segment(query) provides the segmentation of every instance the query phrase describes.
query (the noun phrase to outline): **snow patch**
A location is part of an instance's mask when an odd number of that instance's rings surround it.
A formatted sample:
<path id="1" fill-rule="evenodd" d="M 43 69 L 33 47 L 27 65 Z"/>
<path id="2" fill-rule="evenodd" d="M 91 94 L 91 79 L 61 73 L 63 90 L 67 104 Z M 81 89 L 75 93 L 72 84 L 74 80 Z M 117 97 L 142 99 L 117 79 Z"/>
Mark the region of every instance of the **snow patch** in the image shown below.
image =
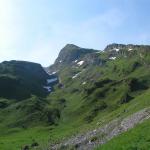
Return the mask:
<path id="1" fill-rule="evenodd" d="M 108 51 L 117 51 L 117 52 L 121 49 L 117 48 L 113 48 Z"/>
<path id="2" fill-rule="evenodd" d="M 128 51 L 132 51 L 134 49 L 129 48 Z"/>
<path id="3" fill-rule="evenodd" d="M 76 74 L 71 78 L 73 79 L 77 78 L 80 73 Z"/>
<path id="4" fill-rule="evenodd" d="M 76 74 L 71 78 L 73 79 L 78 77 L 80 73 L 81 75 L 81 72 L 80 72 Z"/>
<path id="5" fill-rule="evenodd" d="M 53 72 L 50 74 L 48 75 L 53 75 L 57 73 L 58 72 Z"/>
<path id="6" fill-rule="evenodd" d="M 61 63 L 62 63 L 62 60 L 58 61 Z"/>
<path id="7" fill-rule="evenodd" d="M 47 84 L 53 83 L 54 82 L 58 80 L 57 78 L 52 78 L 54 79 L 47 79 Z"/>
<path id="8" fill-rule="evenodd" d="M 51 92 L 52 91 L 50 86 L 43 86 L 43 88 L 47 90 L 49 92 Z"/>
<path id="9" fill-rule="evenodd" d="M 82 71 L 74 75 L 72 78 L 73 79 L 77 77 L 84 71 L 86 70 L 84 68 Z"/>
<path id="10" fill-rule="evenodd" d="M 83 82 L 82 85 L 85 85 L 86 83 L 87 82 Z"/>
<path id="11" fill-rule="evenodd" d="M 113 49 L 118 52 L 120 49 L 116 48 Z"/>
<path id="12" fill-rule="evenodd" d="M 73 61 L 76 63 L 78 60 Z"/>
<path id="13" fill-rule="evenodd" d="M 52 72 L 52 74 L 56 74 L 58 72 Z"/>
<path id="14" fill-rule="evenodd" d="M 84 61 L 81 61 L 77 63 L 79 66 L 83 65 Z"/>
<path id="15" fill-rule="evenodd" d="M 111 57 L 108 59 L 114 60 L 117 58 L 115 57 Z"/>

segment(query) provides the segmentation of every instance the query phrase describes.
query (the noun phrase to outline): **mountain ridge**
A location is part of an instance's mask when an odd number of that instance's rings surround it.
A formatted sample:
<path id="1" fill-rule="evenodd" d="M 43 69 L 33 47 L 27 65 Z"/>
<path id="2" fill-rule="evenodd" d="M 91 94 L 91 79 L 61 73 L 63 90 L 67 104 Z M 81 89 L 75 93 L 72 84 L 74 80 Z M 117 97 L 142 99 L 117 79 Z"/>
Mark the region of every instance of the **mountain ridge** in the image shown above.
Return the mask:
<path id="1" fill-rule="evenodd" d="M 112 44 L 107 46 L 103 51 L 81 48 L 72 44 L 69 44 L 63 48 L 53 65 L 45 69 L 41 65 L 29 62 L 19 61 L 15 61 L 5 62 L 0 64 L 0 82 L 2 82 L 0 90 L 0 144 L 0 149 L 9 150 L 11 146 L 13 150 L 20 150 L 20 146 L 24 150 L 27 146 L 29 150 L 33 149 L 32 145 L 39 145 L 38 149 L 47 149 L 52 148 L 48 145 L 53 145 L 73 136 L 91 131 L 100 126 L 108 124 L 119 117 L 123 119 L 137 112 L 150 106 L 149 100 L 150 96 L 149 92 L 150 88 L 150 71 L 149 67 L 150 63 L 150 46 L 134 46 L 130 47 L 125 45 Z M 20 94 L 25 92 L 27 90 L 30 94 L 24 97 Z M 4 88 L 4 84 L 6 88 L 6 92 L 1 92 Z M 101 137 L 97 136 L 91 139 L 98 139 Z M 19 93 L 19 99 L 15 97 Z M 8 97 L 10 91 L 11 95 L 12 96 Z M 11 90 L 7 90 L 9 86 Z M 18 92 L 11 92 L 13 90 Z M 7 95 L 1 95 L 5 93 Z M 13 81 L 14 84 L 10 83 Z"/>

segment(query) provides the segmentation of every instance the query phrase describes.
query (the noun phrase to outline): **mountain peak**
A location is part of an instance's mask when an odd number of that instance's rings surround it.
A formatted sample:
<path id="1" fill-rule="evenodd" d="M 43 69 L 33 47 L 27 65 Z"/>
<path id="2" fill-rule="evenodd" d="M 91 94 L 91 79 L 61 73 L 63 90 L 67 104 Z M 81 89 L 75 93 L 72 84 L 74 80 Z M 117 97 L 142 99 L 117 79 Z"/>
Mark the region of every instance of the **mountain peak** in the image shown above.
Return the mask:
<path id="1" fill-rule="evenodd" d="M 76 49 L 81 48 L 73 44 L 66 44 L 66 46 L 62 49 Z"/>
<path id="2" fill-rule="evenodd" d="M 63 48 L 62 48 L 57 59 L 56 59 L 55 63 L 59 64 L 62 63 L 67 63 L 67 64 L 73 61 L 82 57 L 86 54 L 95 52 L 96 51 L 92 49 L 88 49 L 82 48 L 73 44 L 68 44 Z"/>

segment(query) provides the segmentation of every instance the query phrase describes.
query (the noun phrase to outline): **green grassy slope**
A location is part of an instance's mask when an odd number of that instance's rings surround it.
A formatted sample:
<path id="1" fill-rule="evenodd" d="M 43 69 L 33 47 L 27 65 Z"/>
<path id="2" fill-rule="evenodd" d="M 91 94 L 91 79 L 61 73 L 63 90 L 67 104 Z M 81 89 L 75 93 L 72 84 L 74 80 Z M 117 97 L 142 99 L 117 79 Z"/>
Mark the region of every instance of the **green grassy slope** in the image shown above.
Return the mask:
<path id="1" fill-rule="evenodd" d="M 60 83 L 55 86 L 53 92 L 45 97 L 42 97 L 33 93 L 34 96 L 27 98 L 22 101 L 10 100 L 3 96 L 0 100 L 0 149 L 7 150 L 11 149 L 20 150 L 21 146 L 30 145 L 36 141 L 41 147 L 45 147 L 49 144 L 58 142 L 73 135 L 75 135 L 101 126 L 118 117 L 125 117 L 142 109 L 150 106 L 150 69 L 148 68 L 150 64 L 150 54 L 149 47 L 132 47 L 133 51 L 128 51 L 128 47 L 123 47 L 119 52 L 107 50 L 108 51 L 100 52 L 90 50 L 90 53 L 82 53 L 81 57 L 79 57 L 78 53 L 74 52 L 78 58 L 78 62 L 73 61 L 75 59 L 71 54 L 71 60 L 68 58 L 69 63 L 65 62 L 66 63 L 57 64 L 61 60 L 60 56 L 55 65 L 50 68 L 50 72 L 57 71 L 57 73 L 60 79 Z M 76 64 L 81 61 L 85 62 L 81 65 Z M 53 67 L 57 65 L 57 70 Z M 110 57 L 116 57 L 114 60 Z M 42 80 L 37 79 L 39 83 Z M 75 47 L 76 50 L 81 48 Z M 30 75 L 31 79 L 34 77 Z"/>

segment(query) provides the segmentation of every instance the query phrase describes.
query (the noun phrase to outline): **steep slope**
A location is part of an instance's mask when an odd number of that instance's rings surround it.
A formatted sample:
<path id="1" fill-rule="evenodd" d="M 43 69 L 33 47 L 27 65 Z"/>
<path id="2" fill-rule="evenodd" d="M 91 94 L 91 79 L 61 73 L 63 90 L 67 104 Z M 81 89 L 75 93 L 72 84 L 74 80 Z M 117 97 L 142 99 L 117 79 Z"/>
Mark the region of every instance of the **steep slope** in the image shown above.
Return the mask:
<path id="1" fill-rule="evenodd" d="M 41 97 L 46 96 L 47 92 L 43 87 L 43 86 L 47 84 L 47 79 L 51 79 L 52 77 L 46 73 L 40 64 L 33 63 L 21 61 L 9 61 L 11 62 L 5 61 L 0 64 L 0 97 L 2 97 L 10 99 L 24 99 L 28 98 L 32 95 L 43 96 Z"/>
<path id="2" fill-rule="evenodd" d="M 79 62 L 83 60 L 81 59 L 86 59 L 90 60 L 90 58 L 88 59 L 87 55 L 92 54 L 93 56 L 93 54 L 98 52 L 97 50 L 89 49 L 81 48 L 75 45 L 71 44 L 67 44 L 60 52 L 58 56 L 58 57 L 53 65 L 48 68 L 50 69 L 48 69 L 50 73 L 57 72 L 62 70 L 66 68 L 67 67 L 69 67 L 74 64 L 78 62 L 80 66 L 80 63 Z"/>
<path id="3" fill-rule="evenodd" d="M 150 46 L 145 46 L 123 45 L 117 45 L 112 44 L 107 47 L 104 51 L 94 52 L 86 55 L 77 61 L 72 63 L 66 68 L 60 69 L 58 72 L 63 87 L 56 87 L 56 91 L 50 96 L 57 101 L 57 98 L 63 97 L 66 101 L 66 108 L 61 112 L 62 119 L 59 124 L 68 124 L 68 130 L 70 130 L 69 126 L 75 126 L 76 128 L 72 128 L 72 130 L 67 132 L 83 132 L 87 128 L 95 128 L 99 124 L 105 124 L 111 120 L 119 116 L 124 117 L 137 111 L 149 106 L 149 96 L 145 93 L 149 93 L 150 83 L 150 70 L 147 68 L 150 64 Z M 100 63 L 88 63 L 95 59 L 92 57 L 93 53 L 98 58 Z M 90 57 L 90 60 L 85 61 L 86 57 Z"/>
<path id="4" fill-rule="evenodd" d="M 19 150 L 21 146 L 25 148 L 32 149 L 32 145 L 35 141 L 39 144 L 39 149 L 48 149 L 55 145 L 55 143 L 61 143 L 65 140 L 76 137 L 79 135 L 88 133 L 88 132 L 109 124 L 113 120 L 119 118 L 123 119 L 137 112 L 150 106 L 150 77 L 150 46 L 112 44 L 108 46 L 102 51 L 81 48 L 75 45 L 69 44 L 62 49 L 54 64 L 46 69 L 50 75 L 43 78 L 39 77 L 40 73 L 31 73 L 33 69 L 27 71 L 29 75 L 28 79 L 24 75 L 20 75 L 20 71 L 15 75 L 12 73 L 9 75 L 21 78 L 23 76 L 27 79 L 25 85 L 29 88 L 32 81 L 32 85 L 39 84 L 35 86 L 41 88 L 37 93 L 32 90 L 29 92 L 35 96 L 28 97 L 21 101 L 13 97 L 13 102 L 9 97 L 3 96 L 0 103 L 0 130 L 1 134 L 0 139 L 1 143 L 0 148 L 8 150 L 11 146 L 15 150 Z M 53 92 L 48 93 L 43 86 L 53 86 Z M 45 89 L 46 95 L 40 94 L 39 93 Z M 59 84 L 57 79 L 55 83 L 55 78 L 59 78 Z M 51 85 L 47 85 L 48 80 Z M 11 143 L 13 136 L 15 139 Z M 7 117 L 3 116 L 7 113 Z M 38 79 L 35 82 L 34 79 Z"/>

